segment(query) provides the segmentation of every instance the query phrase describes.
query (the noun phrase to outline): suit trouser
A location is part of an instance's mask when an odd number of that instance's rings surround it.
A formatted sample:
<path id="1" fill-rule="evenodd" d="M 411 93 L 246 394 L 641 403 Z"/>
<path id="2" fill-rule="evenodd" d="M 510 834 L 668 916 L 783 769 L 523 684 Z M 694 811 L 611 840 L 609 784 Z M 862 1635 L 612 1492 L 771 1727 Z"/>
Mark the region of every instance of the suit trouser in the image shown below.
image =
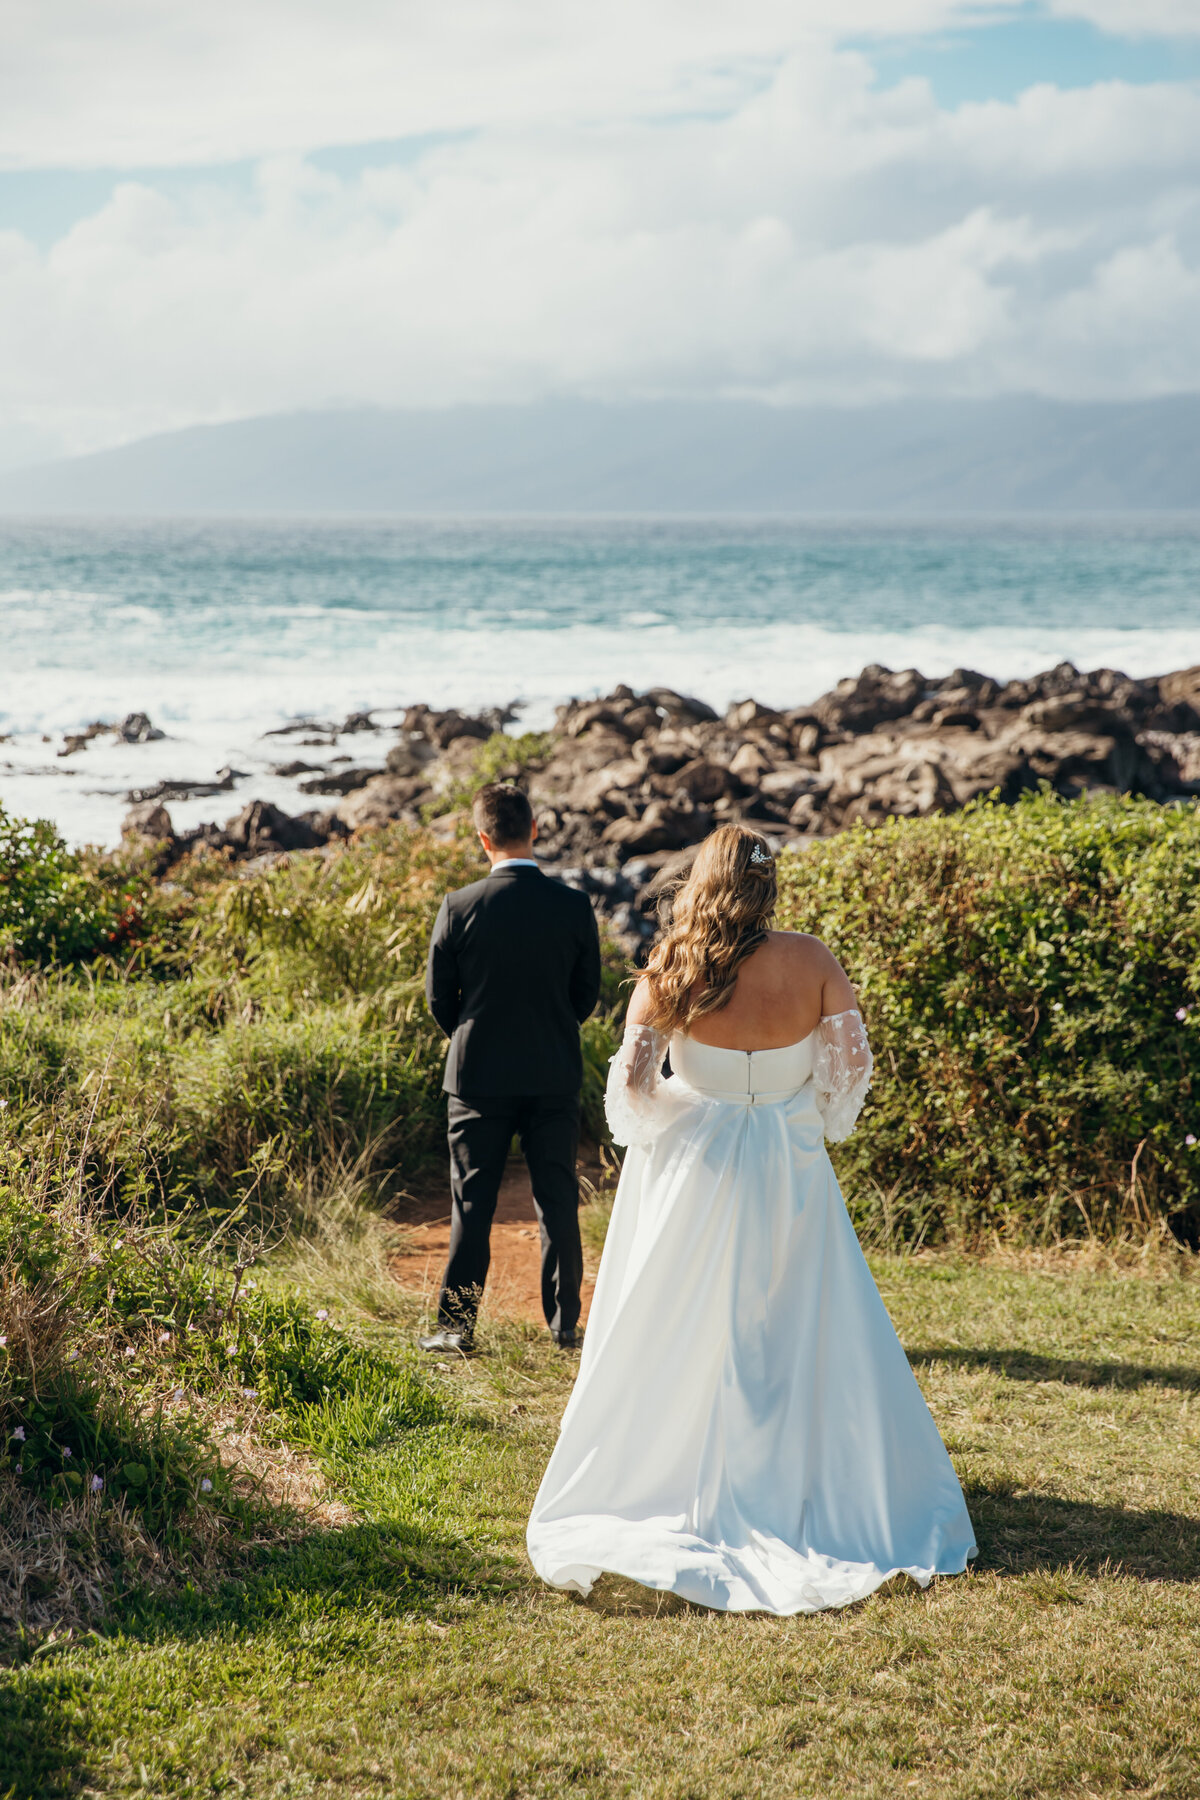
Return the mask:
<path id="1" fill-rule="evenodd" d="M 443 1327 L 472 1330 L 490 1262 L 490 1231 L 512 1138 L 517 1134 L 528 1166 L 541 1235 L 541 1296 L 546 1322 L 553 1333 L 572 1331 L 578 1324 L 583 1263 L 578 1218 L 579 1194 L 575 1166 L 579 1134 L 579 1093 L 566 1095 L 531 1097 L 463 1097 L 449 1094 L 449 1139 L 453 1204 L 448 1260 L 439 1297 L 438 1320 Z"/>

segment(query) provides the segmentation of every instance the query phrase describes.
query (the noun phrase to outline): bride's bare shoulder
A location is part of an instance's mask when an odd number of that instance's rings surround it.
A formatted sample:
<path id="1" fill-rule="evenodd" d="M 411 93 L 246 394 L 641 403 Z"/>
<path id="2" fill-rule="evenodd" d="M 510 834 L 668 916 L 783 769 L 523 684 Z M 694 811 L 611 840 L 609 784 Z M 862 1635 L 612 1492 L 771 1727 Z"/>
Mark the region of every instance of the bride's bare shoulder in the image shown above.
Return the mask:
<path id="1" fill-rule="evenodd" d="M 819 938 L 807 933 L 771 932 L 769 942 L 778 943 L 776 969 L 781 976 L 816 987 L 820 992 L 822 1014 L 834 1013 L 856 1007 L 857 1003 L 853 987 L 834 952 Z"/>
<path id="2" fill-rule="evenodd" d="M 794 966 L 825 968 L 837 961 L 832 952 L 819 938 L 809 933 L 772 930 L 768 935 L 768 945 L 778 957 L 785 958 Z"/>

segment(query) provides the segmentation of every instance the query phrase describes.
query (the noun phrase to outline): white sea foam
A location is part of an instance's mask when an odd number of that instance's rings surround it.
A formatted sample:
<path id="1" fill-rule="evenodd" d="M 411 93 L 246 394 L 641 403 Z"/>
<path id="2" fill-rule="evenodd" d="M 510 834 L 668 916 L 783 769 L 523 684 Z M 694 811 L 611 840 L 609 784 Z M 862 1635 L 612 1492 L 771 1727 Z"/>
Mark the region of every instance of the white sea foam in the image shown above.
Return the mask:
<path id="1" fill-rule="evenodd" d="M 363 733 L 322 751 L 263 734 L 287 720 L 310 715 L 335 724 L 353 710 L 398 708 L 414 700 L 471 708 L 522 701 L 520 725 L 543 726 L 564 697 L 662 683 L 721 704 L 751 694 L 777 706 L 805 702 L 870 661 L 942 675 L 962 663 L 1008 678 L 1067 659 L 1144 673 L 1200 662 L 1200 524 L 1176 521 L 917 524 L 779 521 L 408 521 L 374 522 L 0 522 L 0 734 L 0 800 L 15 812 L 51 815 L 72 839 L 114 840 L 129 792 L 166 779 L 208 779 L 224 764 L 246 772 L 234 792 L 171 804 L 177 824 L 224 818 L 254 794 L 296 810 L 316 803 L 269 769 L 294 757 L 381 762 L 388 739 Z M 145 710 L 169 737 L 136 747 L 102 736 L 71 757 L 58 757 L 65 731 Z"/>
<path id="2" fill-rule="evenodd" d="M 283 645 L 246 666 L 224 646 L 219 662 L 172 661 L 156 668 L 142 655 L 113 655 L 94 667 L 26 667 L 5 695 L 0 728 L 13 735 L 0 748 L 0 800 L 13 813 L 52 817 L 72 841 L 114 842 L 130 791 L 167 779 L 207 779 L 225 764 L 247 773 L 235 792 L 170 804 L 177 826 L 227 817 L 253 795 L 293 810 L 329 803 L 299 795 L 295 782 L 269 775 L 269 766 L 299 757 L 321 764 L 331 752 L 299 748 L 294 737 L 263 737 L 274 726 L 307 716 L 335 723 L 353 711 L 375 707 L 386 724 L 412 700 L 468 708 L 521 702 L 518 729 L 543 727 L 566 696 L 601 694 L 623 680 L 637 689 L 659 684 L 698 694 L 719 707 L 750 694 L 771 705 L 804 704 L 868 662 L 917 667 L 936 677 L 964 664 L 1003 678 L 1028 675 L 1067 658 L 1082 667 L 1115 666 L 1139 676 L 1200 662 L 1200 625 L 1159 628 L 1082 624 L 1074 628 L 993 627 L 967 631 L 937 624 L 902 630 L 835 631 L 820 625 L 783 622 L 762 626 L 655 624 L 575 625 L 558 629 L 442 627 L 376 618 L 374 643 L 338 649 L 336 642 Z M 96 719 L 117 719 L 142 710 L 170 735 L 161 742 L 135 746 L 100 737 L 70 758 L 57 757 L 63 733 Z M 334 751 L 364 763 L 381 764 L 388 740 L 364 734 L 343 738 Z"/>

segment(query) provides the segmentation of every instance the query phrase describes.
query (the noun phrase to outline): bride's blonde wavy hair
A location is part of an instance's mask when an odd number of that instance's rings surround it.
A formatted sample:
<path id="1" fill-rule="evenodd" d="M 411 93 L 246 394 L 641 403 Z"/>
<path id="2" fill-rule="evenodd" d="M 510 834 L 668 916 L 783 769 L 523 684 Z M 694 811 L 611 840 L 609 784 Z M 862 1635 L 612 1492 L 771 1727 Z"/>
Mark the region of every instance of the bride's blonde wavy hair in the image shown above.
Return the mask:
<path id="1" fill-rule="evenodd" d="M 723 1008 L 732 998 L 740 965 L 766 940 L 777 897 L 776 865 L 765 838 L 739 825 L 731 824 L 718 827 L 702 844 L 690 870 L 669 899 L 669 917 L 663 934 L 648 958 L 644 977 L 652 1010 L 644 1023 L 664 1034 L 686 1031 L 693 1020 Z"/>

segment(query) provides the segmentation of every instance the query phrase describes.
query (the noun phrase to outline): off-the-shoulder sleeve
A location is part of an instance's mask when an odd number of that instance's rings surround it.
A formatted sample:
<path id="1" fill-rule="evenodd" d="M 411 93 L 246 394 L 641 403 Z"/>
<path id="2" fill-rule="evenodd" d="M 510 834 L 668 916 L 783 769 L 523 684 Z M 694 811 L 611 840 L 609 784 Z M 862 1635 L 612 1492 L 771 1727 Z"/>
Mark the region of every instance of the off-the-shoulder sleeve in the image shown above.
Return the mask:
<path id="1" fill-rule="evenodd" d="M 665 1100 L 666 1083 L 661 1072 L 669 1041 L 660 1033 L 643 1025 L 628 1025 L 621 1044 L 611 1061 L 606 1088 L 605 1109 L 609 1128 L 615 1144 L 648 1147 L 666 1125 L 671 1111 Z"/>
<path id="2" fill-rule="evenodd" d="M 863 1021 L 856 1008 L 822 1018 L 818 1027 L 813 1080 L 826 1138 L 837 1143 L 848 1137 L 856 1122 L 869 1088 L 873 1066 L 873 1059 Z"/>

